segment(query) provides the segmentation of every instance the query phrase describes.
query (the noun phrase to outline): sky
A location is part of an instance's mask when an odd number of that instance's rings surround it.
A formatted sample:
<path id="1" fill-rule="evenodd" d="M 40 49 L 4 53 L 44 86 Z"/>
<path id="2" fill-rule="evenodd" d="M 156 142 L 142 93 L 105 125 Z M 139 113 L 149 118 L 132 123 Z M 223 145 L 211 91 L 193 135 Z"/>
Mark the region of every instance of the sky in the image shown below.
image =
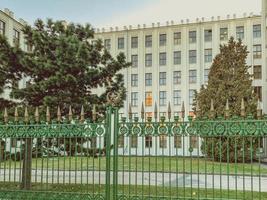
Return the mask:
<path id="1" fill-rule="evenodd" d="M 248 14 L 252 12 L 255 14 L 260 14 L 261 8 L 261 0 L 0 0 L 0 9 L 8 8 L 14 12 L 16 18 L 22 18 L 26 21 L 31 24 L 38 18 L 44 19 L 51 18 L 57 20 L 64 20 L 82 24 L 89 23 L 93 25 L 93 27 L 98 28 L 116 26 L 121 27 L 125 25 L 132 25 L 134 28 L 138 24 L 148 24 L 160 22 L 160 23 L 164 24 L 168 21 L 180 22 L 182 20 L 188 19 L 191 21 L 204 17 L 207 21 L 213 16 L 221 16 L 222 20 L 227 14 L 241 16 L 246 12 Z"/>

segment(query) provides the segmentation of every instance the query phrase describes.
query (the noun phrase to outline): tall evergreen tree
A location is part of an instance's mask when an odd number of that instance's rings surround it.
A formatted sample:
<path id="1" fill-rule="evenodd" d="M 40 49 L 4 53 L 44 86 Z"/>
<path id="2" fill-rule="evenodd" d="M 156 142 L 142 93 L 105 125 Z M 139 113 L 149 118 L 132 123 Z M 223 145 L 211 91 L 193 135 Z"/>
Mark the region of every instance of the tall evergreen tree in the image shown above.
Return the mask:
<path id="1" fill-rule="evenodd" d="M 23 32 L 25 36 L 27 46 L 33 49 L 28 52 L 24 52 L 17 48 L 12 48 L 7 44 L 0 47 L 0 57 L 7 57 L 6 62 L 0 63 L 8 69 L 13 69 L 13 73 L 20 77 L 24 76 L 28 79 L 26 88 L 14 88 L 12 91 L 12 96 L 33 107 L 38 106 L 61 107 L 63 114 L 68 113 L 68 106 L 72 105 L 73 110 L 78 112 L 83 104 L 89 111 L 91 108 L 91 104 L 98 104 L 98 109 L 103 110 L 107 102 L 106 96 L 109 91 L 115 91 L 119 93 L 122 98 L 120 102 L 118 102 L 118 106 L 122 106 L 125 95 L 125 89 L 123 83 L 123 76 L 118 72 L 129 66 L 125 59 L 124 53 L 119 54 L 115 60 L 103 46 L 101 40 L 94 40 L 94 32 L 91 26 L 87 24 L 84 26 L 71 23 L 67 24 L 62 21 L 52 21 L 50 18 L 45 24 L 41 19 L 35 22 L 34 27 L 28 26 L 24 27 Z M 92 91 L 101 87 L 102 94 L 96 96 Z M 8 54 L 12 54 L 13 59 L 8 59 L 12 56 Z"/>
<path id="2" fill-rule="evenodd" d="M 214 106 L 215 117 L 224 116 L 226 102 L 228 99 L 231 116 L 239 116 L 241 112 L 241 102 L 243 97 L 245 103 L 246 113 L 256 115 L 257 96 L 253 93 L 252 78 L 248 71 L 249 67 L 246 63 L 248 53 L 247 48 L 240 40 L 236 42 L 232 36 L 228 43 L 220 46 L 220 53 L 215 58 L 210 69 L 208 84 L 206 87 L 202 86 L 199 92 L 196 92 L 194 103 L 194 110 L 196 113 L 196 103 L 197 101 L 200 109 L 198 117 L 209 116 L 211 103 L 211 99 L 213 100 Z M 206 155 L 211 157 L 213 152 L 216 160 L 221 159 L 225 161 L 227 160 L 227 143 L 229 141 L 230 161 L 235 161 L 235 149 L 238 152 L 237 159 L 242 162 L 242 145 L 243 140 L 241 137 L 237 138 L 237 145 L 235 148 L 235 140 L 230 138 L 230 141 L 225 137 L 212 138 L 206 138 L 202 149 Z M 246 151 L 246 156 L 245 160 L 250 160 L 249 154 L 250 140 L 246 137 L 245 143 Z M 253 144 L 255 148 L 258 146 L 254 144 L 254 140 Z"/>

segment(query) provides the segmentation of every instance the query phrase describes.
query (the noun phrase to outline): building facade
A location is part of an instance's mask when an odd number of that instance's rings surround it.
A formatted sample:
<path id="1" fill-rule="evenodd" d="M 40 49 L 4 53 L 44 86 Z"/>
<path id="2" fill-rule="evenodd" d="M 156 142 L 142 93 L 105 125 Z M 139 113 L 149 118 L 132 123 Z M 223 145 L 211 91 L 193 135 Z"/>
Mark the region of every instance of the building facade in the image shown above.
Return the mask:
<path id="1" fill-rule="evenodd" d="M 27 46 L 25 42 L 22 30 L 23 26 L 27 23 L 22 19 L 18 19 L 18 20 L 14 18 L 14 13 L 8 9 L 6 8 L 5 7 L 4 11 L 0 10 L 0 34 L 5 36 L 11 45 L 19 45 L 23 50 L 28 51 Z M 14 83 L 13 87 L 21 87 L 21 88 L 26 86 L 26 79 L 22 79 L 19 83 Z M 8 99 L 10 98 L 10 89 L 6 89 L 4 93 L 0 95 L 2 97 Z"/>
<path id="2" fill-rule="evenodd" d="M 245 15 L 240 18 L 227 16 L 226 19 L 217 18 L 213 18 L 209 21 L 205 21 L 204 18 L 195 20 L 197 22 L 182 21 L 179 25 L 172 22 L 168 22 L 164 25 L 159 24 L 152 24 L 151 28 L 145 25 L 134 28 L 130 26 L 120 30 L 117 27 L 108 31 L 102 30 L 97 30 L 96 39 L 102 39 L 106 48 L 115 56 L 122 51 L 126 56 L 127 61 L 132 62 L 132 66 L 123 71 L 127 93 L 127 99 L 122 113 L 127 114 L 129 103 L 132 107 L 132 111 L 136 117 L 140 112 L 142 106 L 141 102 L 144 102 L 145 110 L 147 116 L 151 116 L 154 109 L 154 102 L 157 102 L 159 114 L 164 117 L 167 113 L 168 105 L 169 101 L 174 115 L 179 115 L 183 100 L 185 104 L 186 113 L 192 112 L 192 106 L 194 95 L 194 90 L 199 90 L 202 84 L 207 84 L 209 71 L 214 57 L 219 53 L 219 45 L 226 43 L 232 35 L 236 40 L 240 38 L 247 47 L 249 52 L 247 60 L 247 65 L 251 66 L 249 72 L 254 75 L 253 80 L 254 91 L 262 102 L 266 102 L 267 98 L 266 87 L 266 61 L 264 52 L 265 46 L 265 26 L 262 26 L 262 17 L 258 15 Z M 267 113 L 267 105 L 263 104 L 263 112 Z"/>

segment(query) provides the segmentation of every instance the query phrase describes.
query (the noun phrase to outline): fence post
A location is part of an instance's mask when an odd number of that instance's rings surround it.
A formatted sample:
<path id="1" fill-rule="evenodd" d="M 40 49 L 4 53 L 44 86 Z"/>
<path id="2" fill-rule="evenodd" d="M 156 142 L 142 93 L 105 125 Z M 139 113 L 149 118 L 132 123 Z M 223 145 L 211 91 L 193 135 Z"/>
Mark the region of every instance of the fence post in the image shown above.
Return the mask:
<path id="1" fill-rule="evenodd" d="M 118 132 L 119 132 L 118 128 L 119 118 L 118 109 L 117 106 L 114 110 L 114 120 L 113 143 L 113 198 L 114 200 L 117 199 L 118 189 L 117 187 L 118 183 Z"/>
<path id="2" fill-rule="evenodd" d="M 111 165 L 110 167 L 111 161 L 110 159 L 111 155 L 110 147 L 111 145 L 111 135 L 112 129 L 111 131 L 112 123 L 112 118 L 111 120 L 112 114 L 112 107 L 110 106 L 108 106 L 106 114 L 106 132 L 105 137 L 106 149 L 106 176 L 105 193 L 105 198 L 106 200 L 110 200 L 110 183 L 111 185 L 110 177 Z"/>

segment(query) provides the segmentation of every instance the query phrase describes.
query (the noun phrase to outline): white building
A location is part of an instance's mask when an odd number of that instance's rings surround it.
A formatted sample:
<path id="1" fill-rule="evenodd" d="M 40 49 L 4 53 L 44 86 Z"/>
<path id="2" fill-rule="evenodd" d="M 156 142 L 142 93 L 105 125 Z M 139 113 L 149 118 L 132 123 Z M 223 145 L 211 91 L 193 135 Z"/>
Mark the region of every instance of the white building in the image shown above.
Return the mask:
<path id="1" fill-rule="evenodd" d="M 27 46 L 25 43 L 24 37 L 22 31 L 23 26 L 27 24 L 26 23 L 22 18 L 18 19 L 18 20 L 14 18 L 14 13 L 8 9 L 6 8 L 5 7 L 4 11 L 0 10 L 0 34 L 5 35 L 11 45 L 19 44 L 19 45 L 22 49 L 26 51 L 27 49 L 28 51 Z M 26 86 L 26 79 L 24 79 L 19 82 L 20 83 L 15 83 L 13 84 L 17 84 L 13 86 L 15 87 L 19 87 L 21 88 Z M 10 89 L 6 89 L 5 92 L 6 93 L 0 94 L 0 98 L 1 97 L 8 99 L 10 98 L 9 93 L 10 95 Z"/>
<path id="2" fill-rule="evenodd" d="M 105 47 L 110 50 L 111 54 L 115 56 L 120 52 L 124 53 L 128 62 L 132 62 L 133 66 L 123 71 L 127 93 L 127 99 L 123 110 L 121 111 L 126 115 L 128 112 L 128 107 L 131 103 L 133 113 L 138 116 L 141 110 L 141 102 L 144 102 L 146 114 L 151 116 L 154 109 L 154 102 L 157 102 L 160 115 L 166 115 L 169 101 L 171 104 L 173 114 L 177 114 L 181 109 L 182 100 L 185 102 L 186 113 L 192 112 L 192 103 L 194 90 L 199 90 L 202 84 L 207 84 L 209 70 L 213 59 L 219 52 L 219 45 L 227 42 L 232 35 L 236 39 L 241 38 L 245 45 L 247 45 L 249 53 L 247 60 L 247 64 L 251 66 L 250 73 L 254 75 L 253 85 L 255 90 L 262 102 L 267 101 L 266 82 L 265 35 L 266 30 L 263 18 L 259 15 L 251 14 L 245 14 L 241 17 L 237 17 L 236 15 L 223 17 L 212 17 L 209 21 L 202 18 L 192 22 L 185 20 L 178 23 L 171 21 L 163 25 L 159 23 L 150 25 L 138 25 L 135 29 L 131 26 L 126 26 L 121 30 L 117 27 L 108 29 L 97 30 L 96 38 L 103 39 Z M 263 112 L 267 113 L 267 104 L 263 103 Z"/>

